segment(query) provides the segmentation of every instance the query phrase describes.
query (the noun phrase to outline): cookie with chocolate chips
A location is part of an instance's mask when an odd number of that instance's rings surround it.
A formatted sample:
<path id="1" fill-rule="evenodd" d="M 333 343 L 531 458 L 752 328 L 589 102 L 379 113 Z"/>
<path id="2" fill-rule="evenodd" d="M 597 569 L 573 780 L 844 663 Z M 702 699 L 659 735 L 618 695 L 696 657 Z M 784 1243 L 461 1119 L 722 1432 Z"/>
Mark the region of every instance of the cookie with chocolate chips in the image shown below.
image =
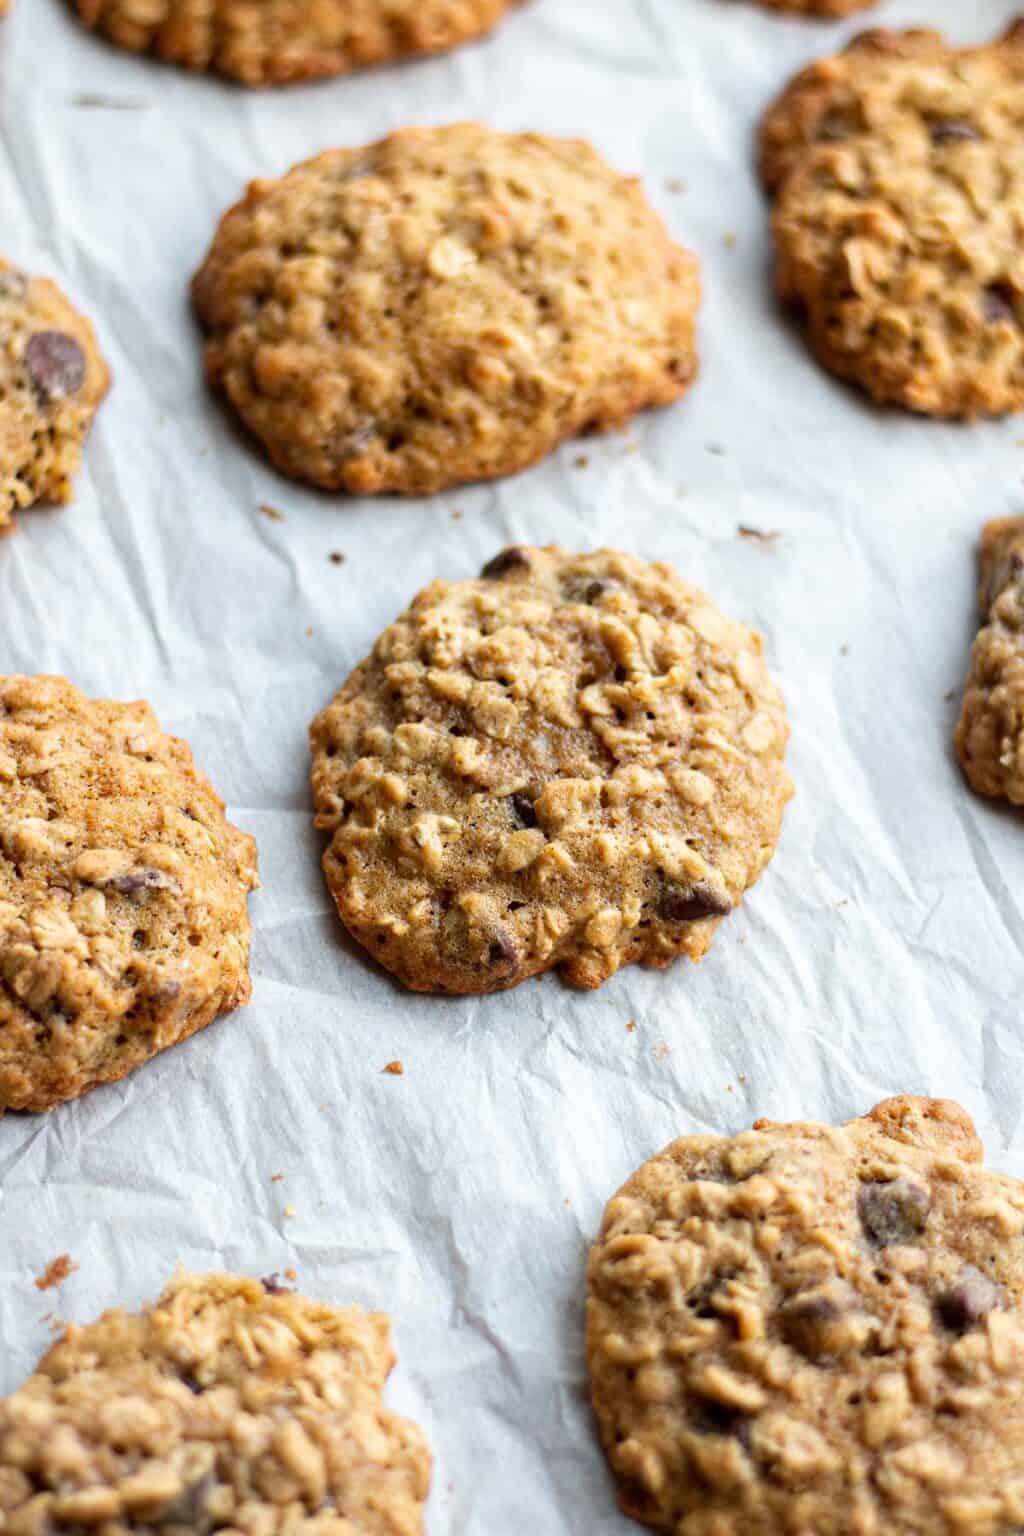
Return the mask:
<path id="1" fill-rule="evenodd" d="M 353 937 L 411 989 L 453 993 L 489 993 L 556 966 L 573 985 L 593 988 L 631 961 L 662 967 L 682 954 L 695 961 L 772 857 L 792 787 L 783 764 L 788 728 L 781 695 L 768 673 L 759 636 L 730 620 L 668 567 L 607 550 L 588 555 L 515 546 L 486 563 L 478 580 L 432 583 L 384 634 L 311 728 L 317 825 L 330 836 L 323 867 L 340 916 Z"/>
<path id="2" fill-rule="evenodd" d="M 990 522 L 982 531 L 980 601 L 982 626 L 973 645 L 970 669 L 954 743 L 967 779 L 976 792 L 1024 806 L 1024 515 Z"/>
<path id="3" fill-rule="evenodd" d="M 901 1096 L 840 1127 L 762 1122 L 736 1137 L 685 1136 L 643 1165 L 610 1202 L 589 1259 L 586 1351 L 599 1430 L 626 1513 L 677 1536 L 764 1536 L 768 1532 L 813 1532 L 815 1536 L 992 1536 L 1024 1527 L 1024 1184 L 982 1167 L 983 1149 L 965 1112 L 952 1102 Z"/>
<path id="4" fill-rule="evenodd" d="M 90 322 L 77 312 L 51 280 L 30 277 L 0 259 L 0 534 L 13 526 L 14 514 L 38 501 L 65 502 L 71 499 L 73 478 L 80 464 L 82 445 L 110 380 Z"/>
<path id="5" fill-rule="evenodd" d="M 193 71 L 212 72 L 247 86 L 278 85 L 340 75 L 413 55 L 441 52 L 488 33 L 519 0 L 257 0 L 205 0 L 198 6 L 194 0 L 70 0 L 83 23 L 125 50 L 149 53 Z"/>
<path id="6" fill-rule="evenodd" d="M 1017 22 L 996 44 L 954 49 L 935 31 L 872 31 L 854 39 L 844 52 L 803 70 L 766 114 L 761 131 L 761 171 L 774 200 L 772 221 L 778 295 L 804 315 L 813 350 L 828 369 L 865 390 L 875 400 L 941 418 L 995 415 L 1024 408 L 1024 283 L 1015 231 L 1024 217 L 1024 24 Z"/>
<path id="7" fill-rule="evenodd" d="M 162 732 L 148 704 L 91 700 L 59 677 L 0 677 L 0 1115 L 7 1109 L 44 1111 L 99 1084 L 116 1080 L 167 1047 L 185 1039 L 250 997 L 247 894 L 257 884 L 255 844 L 226 820 L 222 801 L 195 767 L 187 744 Z"/>
<path id="8" fill-rule="evenodd" d="M 89 1326 L 73 1326 L 45 1355 L 30 1378 L 0 1404 L 0 1529 L 12 1533 L 100 1531 L 109 1536 L 149 1531 L 199 1536 L 218 1530 L 258 1536 L 420 1536 L 431 1471 L 430 1452 L 418 1427 L 387 1409 L 381 1395 L 394 1361 L 388 1318 L 356 1308 L 340 1309 L 230 1274 L 189 1275 L 179 1271 L 157 1302 L 137 1314 L 110 1310 Z"/>
<path id="9" fill-rule="evenodd" d="M 245 199 L 225 215 L 192 290 L 206 336 L 206 372 L 282 472 L 301 480 L 352 493 L 422 495 L 519 471 L 577 432 L 619 427 L 643 407 L 667 404 L 682 395 L 697 374 L 695 325 L 700 293 L 697 260 L 673 241 L 636 180 L 619 175 L 586 143 L 463 124 L 402 130 L 364 149 L 331 151 L 296 167 L 281 180 L 253 182 Z"/>

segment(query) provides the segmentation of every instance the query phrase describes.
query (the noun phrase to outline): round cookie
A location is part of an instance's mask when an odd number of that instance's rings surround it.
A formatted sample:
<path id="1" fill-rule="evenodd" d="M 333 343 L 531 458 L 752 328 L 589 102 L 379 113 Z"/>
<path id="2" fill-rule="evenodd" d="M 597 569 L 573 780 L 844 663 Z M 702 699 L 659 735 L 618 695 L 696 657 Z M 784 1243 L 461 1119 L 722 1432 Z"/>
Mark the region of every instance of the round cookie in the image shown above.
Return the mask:
<path id="1" fill-rule="evenodd" d="M 685 1136 L 643 1165 L 610 1202 L 589 1260 L 586 1350 L 598 1425 L 626 1513 L 678 1536 L 763 1536 L 769 1531 L 834 1536 L 995 1536 L 1024 1525 L 1024 1185 L 981 1167 L 982 1150 L 967 1115 L 950 1102 L 900 1097 L 841 1127 L 763 1122 L 737 1137 Z"/>
<path id="2" fill-rule="evenodd" d="M 0 677 L 0 1115 L 6 1109 L 44 1111 L 101 1083 L 115 1081 L 157 1053 L 189 1036 L 250 997 L 247 894 L 257 884 L 255 843 L 225 820 L 223 803 L 195 767 L 187 744 L 163 734 L 148 704 L 93 701 L 59 677 Z"/>
<path id="3" fill-rule="evenodd" d="M 380 1395 L 394 1362 L 388 1318 L 357 1309 L 337 1309 L 263 1283 L 226 1274 L 192 1276 L 179 1272 L 156 1304 L 135 1315 L 111 1310 L 87 1327 L 72 1326 L 42 1359 L 32 1377 L 0 1404 L 0 1527 L 14 1536 L 87 1529 L 117 1536 L 143 1530 L 202 1536 L 219 1529 L 256 1536 L 420 1536 L 430 1479 L 430 1454 L 418 1427 L 387 1410 Z"/>
<path id="4" fill-rule="evenodd" d="M 682 394 L 696 374 L 695 326 L 700 284 L 696 260 L 672 241 L 635 180 L 619 176 L 584 142 L 495 132 L 478 124 L 402 130 L 365 149 L 331 151 L 298 166 L 281 180 L 253 182 L 245 199 L 225 215 L 192 292 L 206 334 L 206 370 L 281 472 L 329 489 L 420 495 L 521 470 L 574 433 L 618 427 L 644 406 L 666 404 Z"/>
<path id="5" fill-rule="evenodd" d="M 90 322 L 75 310 L 52 281 L 28 276 L 0 259 L 0 534 L 13 526 L 14 514 L 40 500 L 68 502 L 72 493 L 72 481 L 80 463 L 82 445 L 111 380 Z"/>
<path id="6" fill-rule="evenodd" d="M 855 40 L 842 55 L 821 61 L 800 74 L 766 116 L 761 131 L 761 166 L 774 197 L 772 224 L 780 298 L 804 312 L 812 347 L 827 369 L 865 389 L 874 400 L 941 417 L 992 415 L 1024 408 L 1024 267 L 1015 230 L 1024 213 L 1024 26 L 1017 23 L 999 43 L 978 49 L 953 49 L 936 32 L 870 32 Z"/>
<path id="7" fill-rule="evenodd" d="M 339 75 L 406 56 L 443 51 L 487 33 L 519 0 L 257 0 L 98 0 L 70 0 L 82 22 L 124 49 L 149 53 L 194 71 L 211 71 L 248 86 L 280 84 Z"/>
<path id="8" fill-rule="evenodd" d="M 709 948 L 715 929 L 768 865 L 792 788 L 783 763 L 788 726 L 780 693 L 767 672 L 760 636 L 723 617 L 703 594 L 667 567 L 608 550 L 588 555 L 513 546 L 487 564 L 478 580 L 431 583 L 382 637 L 311 728 L 317 825 L 331 837 L 323 859 L 327 882 L 344 924 L 381 964 L 412 989 L 460 994 L 498 991 L 555 966 L 575 986 L 593 988 L 632 961 L 663 968 L 680 954 L 698 961 Z"/>
<path id="9" fill-rule="evenodd" d="M 983 625 L 973 645 L 970 671 L 954 742 L 966 776 L 975 791 L 987 796 L 1004 797 L 1014 804 L 1024 805 L 1024 516 L 989 522 L 982 534 L 980 600 Z"/>

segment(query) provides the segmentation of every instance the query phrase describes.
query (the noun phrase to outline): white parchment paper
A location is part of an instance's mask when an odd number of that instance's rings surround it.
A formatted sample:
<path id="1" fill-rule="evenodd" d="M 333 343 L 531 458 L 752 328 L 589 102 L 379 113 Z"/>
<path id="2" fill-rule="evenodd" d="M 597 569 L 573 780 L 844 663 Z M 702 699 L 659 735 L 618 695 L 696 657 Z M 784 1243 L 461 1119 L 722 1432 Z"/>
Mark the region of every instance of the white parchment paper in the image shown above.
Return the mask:
<path id="1" fill-rule="evenodd" d="M 79 30 L 62 0 L 18 0 L 0 31 L 0 250 L 26 267 L 53 274 L 95 320 L 117 383 L 96 424 L 73 507 L 30 514 L 0 547 L 0 671 L 61 672 L 91 693 L 151 700 L 166 727 L 187 737 L 239 823 L 258 837 L 264 888 L 254 899 L 254 1003 L 127 1080 L 47 1117 L 0 1120 L 0 1393 L 14 1389 L 50 1340 L 46 1313 L 79 1320 L 154 1297 L 176 1262 L 265 1273 L 294 1266 L 309 1294 L 390 1311 L 400 1354 L 389 1400 L 421 1421 L 437 1453 L 429 1529 L 458 1536 L 626 1532 L 589 1421 L 581 1342 L 584 1254 L 606 1199 L 641 1160 L 683 1131 L 735 1132 L 757 1116 L 844 1118 L 899 1090 L 957 1096 L 977 1118 L 994 1164 L 1024 1175 L 1024 823 L 967 793 L 949 743 L 975 620 L 975 546 L 980 523 L 1024 503 L 1024 418 L 963 428 L 879 413 L 819 371 L 770 296 L 764 210 L 750 160 L 756 115 L 794 69 L 857 29 L 786 20 L 739 0 L 534 0 L 481 46 L 351 80 L 255 95 L 124 56 Z M 434 576 L 466 577 L 507 540 L 619 546 L 673 562 L 731 613 L 763 630 L 794 721 L 791 767 L 798 786 L 775 862 L 699 968 L 624 971 L 595 994 L 574 993 L 549 976 L 490 999 L 443 1000 L 406 995 L 344 938 L 321 878 L 307 790 L 306 726 L 386 623 Z M 571 445 L 522 477 L 414 503 L 335 500 L 278 479 L 205 391 L 186 289 L 221 213 L 254 174 L 275 174 L 326 146 L 363 143 L 398 125 L 473 116 L 503 128 L 582 134 L 646 183 L 653 201 L 704 263 L 703 375 L 686 400 L 617 437 Z M 1014 0 L 886 0 L 860 24 L 944 24 L 955 38 L 984 40 L 1009 21 Z M 65 1250 L 80 1268 L 58 1291 L 39 1294 L 33 1278 Z M 768 546 L 737 538 L 739 523 L 781 534 Z"/>

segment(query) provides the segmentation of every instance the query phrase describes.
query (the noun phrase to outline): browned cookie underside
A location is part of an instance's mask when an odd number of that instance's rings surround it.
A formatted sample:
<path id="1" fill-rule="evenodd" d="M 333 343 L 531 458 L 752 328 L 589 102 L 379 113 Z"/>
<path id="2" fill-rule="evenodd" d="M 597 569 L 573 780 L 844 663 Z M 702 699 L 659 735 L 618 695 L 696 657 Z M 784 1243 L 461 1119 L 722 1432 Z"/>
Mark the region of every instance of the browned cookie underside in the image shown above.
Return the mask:
<path id="1" fill-rule="evenodd" d="M 137 1315 L 112 1310 L 87 1327 L 75 1326 L 47 1353 L 27 1382 L 0 1403 L 0 1528 L 14 1536 L 93 1531 L 109 1536 L 158 1531 L 197 1536 L 220 1530 L 259 1536 L 420 1536 L 430 1477 L 430 1455 L 418 1427 L 387 1410 L 380 1394 L 394 1362 L 387 1317 L 358 1309 L 337 1309 L 265 1283 L 225 1274 L 192 1276 L 179 1272 L 156 1304 Z"/>
<path id="2" fill-rule="evenodd" d="M 127 50 L 150 53 L 194 71 L 212 71 L 252 87 L 338 75 L 412 54 L 442 51 L 488 32 L 518 0 L 257 0 L 127 0 L 71 0 L 83 22 Z"/>
<path id="3" fill-rule="evenodd" d="M 866 32 L 837 57 L 824 59 L 801 73 L 766 115 L 761 130 L 761 171 L 774 198 L 773 223 L 779 296 L 805 312 L 811 345 L 829 369 L 865 389 L 875 400 L 938 416 L 968 417 L 1017 410 L 1024 404 L 1024 276 L 1016 231 L 1024 217 L 1024 29 L 1016 24 L 998 44 L 955 50 L 936 32 Z"/>
<path id="4" fill-rule="evenodd" d="M 762 1121 L 736 1138 L 684 1137 L 645 1164 L 610 1202 L 588 1266 L 587 1353 L 598 1425 L 627 1513 L 667 1531 L 693 1536 L 764 1536 L 767 1531 L 813 1532 L 815 1536 L 989 1536 L 1018 1529 L 1024 1519 L 1024 1248 L 1024 1186 L 981 1167 L 982 1150 L 969 1119 L 955 1103 L 903 1097 L 841 1128 Z"/>
<path id="5" fill-rule="evenodd" d="M 627 963 L 666 965 L 681 954 L 699 960 L 716 930 L 773 855 L 791 785 L 783 764 L 788 727 L 780 694 L 766 671 L 760 637 L 727 619 L 669 568 L 608 550 L 589 555 L 515 547 L 494 558 L 476 581 L 432 583 L 384 634 L 311 729 L 317 824 L 331 836 L 323 866 L 345 926 L 375 957 L 412 989 L 457 993 L 489 992 L 556 966 L 572 984 L 594 988 Z"/>
<path id="6" fill-rule="evenodd" d="M 671 240 L 635 181 L 616 174 L 587 144 L 462 125 L 404 130 L 364 149 L 329 151 L 278 180 L 253 183 L 246 198 L 226 215 L 193 286 L 198 313 L 207 332 L 206 371 L 283 472 L 325 487 L 357 493 L 428 494 L 461 482 L 490 478 L 525 468 L 575 432 L 618 426 L 643 406 L 669 403 L 683 393 L 696 375 L 695 324 L 700 285 L 695 259 Z"/>

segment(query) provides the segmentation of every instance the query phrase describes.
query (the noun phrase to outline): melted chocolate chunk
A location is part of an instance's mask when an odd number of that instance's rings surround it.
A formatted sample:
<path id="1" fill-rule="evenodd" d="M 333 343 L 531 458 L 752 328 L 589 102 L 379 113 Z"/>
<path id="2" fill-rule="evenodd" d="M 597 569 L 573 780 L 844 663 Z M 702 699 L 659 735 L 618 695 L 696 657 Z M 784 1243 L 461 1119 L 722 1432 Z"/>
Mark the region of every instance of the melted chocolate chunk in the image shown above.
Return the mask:
<path id="1" fill-rule="evenodd" d="M 690 922 L 713 916 L 724 916 L 732 911 L 732 905 L 727 896 L 717 891 L 708 882 L 700 881 L 689 887 L 675 883 L 666 884 L 658 898 L 657 911 L 659 917 L 670 922 Z"/>
<path id="2" fill-rule="evenodd" d="M 931 1199 L 927 1190 L 907 1178 L 899 1178 L 883 1183 L 869 1183 L 862 1186 L 857 1200 L 858 1215 L 868 1238 L 879 1247 L 883 1247 L 910 1242 L 924 1230 L 931 1207 Z"/>
<path id="3" fill-rule="evenodd" d="M 1006 283 L 995 283 L 985 289 L 982 304 L 984 318 L 987 324 L 994 324 L 1004 322 L 1015 322 L 1016 318 L 1015 296 L 1014 290 Z"/>
<path id="4" fill-rule="evenodd" d="M 520 964 L 520 955 L 509 935 L 503 930 L 499 930 L 489 945 L 488 960 L 491 966 L 505 968 L 511 976 L 518 971 Z"/>
<path id="5" fill-rule="evenodd" d="M 781 1331 L 787 1343 L 811 1360 L 817 1360 L 837 1353 L 839 1342 L 835 1325 L 851 1310 L 845 1299 L 820 1291 L 803 1295 L 798 1295 L 783 1303 L 779 1313 Z"/>
<path id="6" fill-rule="evenodd" d="M 82 349 L 74 338 L 60 331 L 46 331 L 37 333 L 30 338 L 25 349 L 25 363 L 37 393 L 46 402 L 58 401 L 78 391 L 83 385 L 86 375 L 86 360 Z"/>
<path id="7" fill-rule="evenodd" d="M 958 118 L 934 119 L 930 125 L 930 133 L 933 144 L 939 145 L 955 142 L 978 141 L 981 137 L 981 133 L 969 120 Z"/>
<path id="8" fill-rule="evenodd" d="M 176 880 L 165 872 L 152 868 L 144 869 L 113 877 L 104 883 L 121 894 L 134 897 L 148 891 L 158 889 L 175 890 L 179 888 Z"/>
<path id="9" fill-rule="evenodd" d="M 533 802 L 526 795 L 519 793 L 508 796 L 508 802 L 513 818 L 521 828 L 535 828 L 537 818 Z"/>
<path id="10" fill-rule="evenodd" d="M 483 579 L 499 579 L 510 573 L 530 569 L 530 559 L 523 549 L 516 546 L 510 546 L 500 552 L 482 567 L 480 574 Z"/>
<path id="11" fill-rule="evenodd" d="M 937 1298 L 937 1310 L 943 1324 L 953 1332 L 965 1332 L 977 1324 L 991 1311 L 1000 1305 L 1001 1294 L 998 1286 L 987 1276 L 972 1265 L 965 1265 L 955 1283 Z"/>
<path id="12" fill-rule="evenodd" d="M 274 1272 L 262 1278 L 261 1283 L 268 1294 L 272 1295 L 293 1294 L 295 1289 L 280 1283 L 278 1272 Z"/>

